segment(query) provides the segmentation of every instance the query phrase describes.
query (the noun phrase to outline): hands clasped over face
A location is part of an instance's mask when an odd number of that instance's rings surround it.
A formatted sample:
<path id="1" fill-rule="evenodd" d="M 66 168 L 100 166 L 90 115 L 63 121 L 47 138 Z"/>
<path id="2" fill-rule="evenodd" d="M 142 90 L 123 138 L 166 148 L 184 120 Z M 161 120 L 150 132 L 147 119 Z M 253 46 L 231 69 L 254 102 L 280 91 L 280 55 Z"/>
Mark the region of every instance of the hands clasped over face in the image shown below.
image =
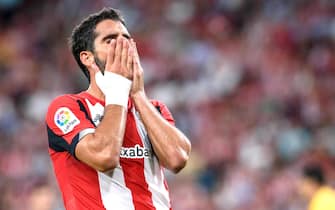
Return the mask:
<path id="1" fill-rule="evenodd" d="M 116 80 L 128 80 L 128 84 L 131 84 L 128 90 L 129 95 L 132 96 L 140 92 L 144 92 L 143 70 L 140 64 L 139 57 L 137 50 L 136 43 L 131 39 L 129 40 L 123 37 L 119 37 L 116 39 L 112 39 L 109 44 L 104 73 L 104 76 L 100 71 L 97 66 L 95 66 L 96 70 L 95 78 L 98 86 L 104 94 L 106 96 L 110 92 L 120 88 L 115 86 L 111 84 L 111 80 L 115 81 Z M 121 90 L 126 90 L 127 88 L 125 87 Z M 122 85 L 117 82 L 119 86 Z M 120 83 L 126 83 L 125 81 Z M 128 86 L 124 84 L 123 86 Z"/>

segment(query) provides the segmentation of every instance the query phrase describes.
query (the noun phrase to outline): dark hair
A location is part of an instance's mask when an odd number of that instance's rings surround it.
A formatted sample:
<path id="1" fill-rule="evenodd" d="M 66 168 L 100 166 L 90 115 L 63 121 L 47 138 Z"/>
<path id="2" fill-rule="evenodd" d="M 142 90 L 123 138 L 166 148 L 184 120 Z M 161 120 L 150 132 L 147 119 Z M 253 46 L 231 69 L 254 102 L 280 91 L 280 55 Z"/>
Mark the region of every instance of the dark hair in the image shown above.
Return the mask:
<path id="1" fill-rule="evenodd" d="M 94 52 L 94 41 L 97 35 L 95 32 L 96 25 L 102 21 L 108 19 L 119 21 L 125 26 L 125 22 L 118 10 L 111 8 L 105 8 L 100 11 L 96 13 L 91 14 L 80 23 L 76 26 L 72 32 L 69 42 L 71 49 L 73 55 L 75 59 L 82 71 L 90 82 L 90 77 L 89 72 L 85 65 L 81 62 L 80 57 L 80 52 L 85 51 L 89 51 Z"/>
<path id="2" fill-rule="evenodd" d="M 303 169 L 303 173 L 304 177 L 308 178 L 314 181 L 320 185 L 323 185 L 325 182 L 324 174 L 322 168 L 318 165 L 306 165 Z"/>

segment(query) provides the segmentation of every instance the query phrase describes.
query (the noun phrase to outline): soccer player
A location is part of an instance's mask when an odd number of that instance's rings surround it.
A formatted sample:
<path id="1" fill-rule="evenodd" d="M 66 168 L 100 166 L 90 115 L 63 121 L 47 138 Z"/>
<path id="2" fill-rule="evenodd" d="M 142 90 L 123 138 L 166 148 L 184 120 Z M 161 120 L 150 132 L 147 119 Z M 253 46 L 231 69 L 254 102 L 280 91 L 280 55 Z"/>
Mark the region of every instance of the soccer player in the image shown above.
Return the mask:
<path id="1" fill-rule="evenodd" d="M 163 174 L 163 167 L 176 173 L 184 167 L 189 157 L 191 147 L 190 142 L 184 134 L 174 126 L 174 120 L 166 106 L 160 102 L 148 99 L 144 90 L 143 73 L 135 43 L 128 32 L 124 21 L 118 12 L 111 8 L 105 9 L 89 16 L 76 26 L 71 36 L 71 44 L 72 52 L 78 64 L 90 82 L 88 89 L 78 94 L 70 94 L 59 96 L 50 105 L 46 116 L 46 120 L 49 144 L 49 152 L 53 163 L 55 174 L 61 190 L 66 210 L 81 210 L 85 209 L 100 210 L 149 210 L 156 209 L 160 210 L 171 209 L 168 187 Z"/>

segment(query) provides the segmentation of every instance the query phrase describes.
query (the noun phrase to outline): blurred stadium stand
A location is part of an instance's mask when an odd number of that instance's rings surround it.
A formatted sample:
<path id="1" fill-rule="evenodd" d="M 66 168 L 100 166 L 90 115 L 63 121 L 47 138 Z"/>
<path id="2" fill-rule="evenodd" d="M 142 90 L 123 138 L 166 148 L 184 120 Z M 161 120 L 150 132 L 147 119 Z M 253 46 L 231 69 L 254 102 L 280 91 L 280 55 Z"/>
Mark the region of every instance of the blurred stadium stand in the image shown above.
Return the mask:
<path id="1" fill-rule="evenodd" d="M 118 1 L 100 0 L 51 0 L 47 1 L 29 0 L 0 0 L 0 202 L 0 209 L 13 210 L 63 210 L 62 202 L 47 151 L 47 141 L 44 118 L 48 104 L 56 95 L 81 91 L 86 87 L 87 82 L 73 59 L 66 43 L 72 29 L 83 17 L 106 6 L 114 7 L 121 10 L 125 18 L 130 32 L 138 43 L 146 80 L 146 89 L 150 97 L 159 99 L 166 103 L 175 117 L 177 124 L 192 140 L 193 150 L 188 166 L 177 176 L 167 173 L 174 210 L 306 210 L 307 202 L 297 193 L 302 165 L 308 162 L 318 163 L 325 169 L 330 185 L 335 186 L 335 0 L 161 0 L 157 1 L 141 0 Z M 37 195 L 42 195 L 40 205 L 36 204 Z"/>

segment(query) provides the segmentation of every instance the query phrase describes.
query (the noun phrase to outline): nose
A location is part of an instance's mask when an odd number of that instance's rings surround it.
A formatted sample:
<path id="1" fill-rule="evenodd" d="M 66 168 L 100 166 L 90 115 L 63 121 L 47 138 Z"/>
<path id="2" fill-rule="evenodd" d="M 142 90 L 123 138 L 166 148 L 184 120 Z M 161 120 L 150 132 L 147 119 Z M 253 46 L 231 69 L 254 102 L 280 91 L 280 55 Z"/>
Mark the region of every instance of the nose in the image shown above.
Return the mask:
<path id="1" fill-rule="evenodd" d="M 122 34 L 118 34 L 117 39 L 124 39 L 124 38 Z"/>
<path id="2" fill-rule="evenodd" d="M 129 40 L 129 36 L 125 34 L 119 33 L 121 34 L 118 34 L 117 38 L 121 38 L 124 39 Z"/>

